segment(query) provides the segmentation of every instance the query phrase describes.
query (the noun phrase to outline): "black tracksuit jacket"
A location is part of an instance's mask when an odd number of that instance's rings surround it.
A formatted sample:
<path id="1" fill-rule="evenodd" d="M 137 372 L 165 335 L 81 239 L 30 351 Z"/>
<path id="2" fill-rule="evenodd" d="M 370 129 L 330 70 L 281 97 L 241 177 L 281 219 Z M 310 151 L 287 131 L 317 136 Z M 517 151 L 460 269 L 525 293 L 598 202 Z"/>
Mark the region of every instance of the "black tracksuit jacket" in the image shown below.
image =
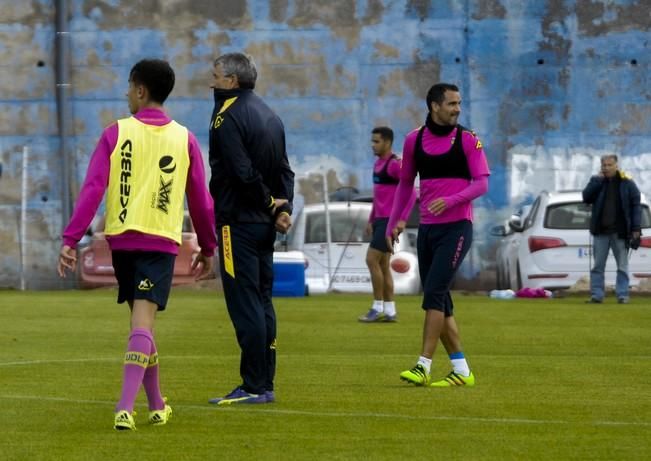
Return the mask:
<path id="1" fill-rule="evenodd" d="M 289 200 L 289 204 L 277 210 L 276 214 L 284 210 L 291 214 L 294 189 L 294 174 L 289 165 L 286 151 L 284 127 L 279 117 L 250 89 L 233 89 L 231 90 L 214 90 L 215 103 L 209 131 L 209 162 L 211 170 L 210 191 L 215 203 L 216 225 L 221 225 L 237 223 L 274 223 L 275 217 L 271 215 L 272 198 L 283 198 Z"/>

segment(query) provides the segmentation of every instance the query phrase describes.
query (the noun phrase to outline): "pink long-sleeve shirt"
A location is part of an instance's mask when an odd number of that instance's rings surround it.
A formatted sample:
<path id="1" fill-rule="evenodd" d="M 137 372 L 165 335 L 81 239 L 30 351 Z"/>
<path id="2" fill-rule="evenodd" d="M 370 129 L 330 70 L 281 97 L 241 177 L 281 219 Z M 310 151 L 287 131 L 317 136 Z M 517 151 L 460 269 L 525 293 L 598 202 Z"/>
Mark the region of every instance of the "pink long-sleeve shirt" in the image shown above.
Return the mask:
<path id="1" fill-rule="evenodd" d="M 118 137 L 118 123 L 113 123 L 104 130 L 91 157 L 86 176 L 71 218 L 63 233 L 63 244 L 75 248 L 90 224 L 103 198 L 108 185 L 110 166 L 110 157 L 116 145 Z M 188 130 L 188 147 L 190 163 L 186 185 L 186 194 L 189 211 L 196 233 L 201 252 L 206 256 L 213 256 L 217 244 L 214 226 L 213 201 L 206 187 L 205 174 L 201 151 L 195 136 Z M 156 251 L 178 255 L 179 244 L 167 238 L 135 231 L 127 231 L 120 234 L 106 237 L 111 250 L 125 250 Z M 146 108 L 134 115 L 141 122 L 162 127 L 172 121 L 162 109 Z"/>
<path id="2" fill-rule="evenodd" d="M 398 184 L 374 184 L 373 189 L 373 205 L 369 218 L 369 222 L 373 222 L 375 219 L 386 218 L 390 217 Z M 380 173 L 386 166 L 388 175 L 393 178 L 400 179 L 401 165 L 401 160 L 398 158 L 393 158 L 394 153 L 392 151 L 386 158 L 379 158 L 375 161 L 373 169 L 374 173 Z M 398 220 L 407 220 L 415 202 L 416 198 L 416 193 L 412 186 L 412 193 L 408 201 L 402 208 L 402 212 Z"/>
<path id="3" fill-rule="evenodd" d="M 464 131 L 462 135 L 462 144 L 471 177 L 471 181 L 461 178 L 448 178 L 420 179 L 420 224 L 435 224 L 453 222 L 463 220 L 473 221 L 472 201 L 487 192 L 490 172 L 480 140 L 472 132 Z M 417 173 L 415 158 L 415 147 L 419 128 L 409 133 L 404 141 L 403 158 L 400 180 L 387 229 L 387 235 L 391 235 L 391 231 L 395 226 L 402 211 L 400 204 L 407 201 Z M 437 136 L 425 128 L 422 138 L 422 146 L 426 155 L 440 155 L 448 152 L 453 145 L 458 127 L 445 136 Z M 435 215 L 427 209 L 430 203 L 438 198 L 443 198 L 446 203 L 446 210 L 439 215 Z"/>

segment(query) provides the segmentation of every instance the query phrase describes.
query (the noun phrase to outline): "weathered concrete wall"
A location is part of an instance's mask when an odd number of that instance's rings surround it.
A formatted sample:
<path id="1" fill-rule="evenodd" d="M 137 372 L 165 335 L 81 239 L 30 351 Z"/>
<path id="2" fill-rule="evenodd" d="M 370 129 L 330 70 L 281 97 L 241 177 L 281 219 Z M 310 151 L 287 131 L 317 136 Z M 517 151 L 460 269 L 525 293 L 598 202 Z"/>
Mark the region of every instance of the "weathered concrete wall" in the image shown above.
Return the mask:
<path id="1" fill-rule="evenodd" d="M 25 271 L 27 282 L 51 284 L 54 280 L 52 268 L 61 226 L 59 167 L 56 151 L 58 146 L 53 69 L 54 65 L 53 39 L 54 35 L 54 10 L 50 2 L 14 2 L 3 0 L 0 4 L 2 13 L 0 27 L 0 160 L 4 168 L 0 182 L 0 286 L 19 286 L 21 261 L 20 248 L 20 207 L 22 196 L 22 156 L 25 145 L 31 157 L 28 169 L 29 180 L 25 187 L 27 203 L 26 220 Z"/>
<path id="2" fill-rule="evenodd" d="M 27 199 L 26 273 L 28 286 L 57 286 L 53 273 L 59 242 L 62 186 L 76 194 L 99 132 L 114 119 L 128 114 L 124 96 L 129 69 L 140 57 L 162 57 L 169 60 L 177 72 L 177 85 L 167 105 L 171 114 L 195 132 L 207 154 L 207 123 L 213 103 L 209 84 L 212 59 L 222 52 L 242 50 L 253 55 L 259 66 L 258 90 L 283 118 L 287 128 L 288 149 L 294 168 L 304 177 L 315 171 L 327 173 L 330 188 L 347 184 L 369 189 L 372 158 L 369 148 L 369 132 L 375 124 L 389 124 L 397 132 L 396 147 L 400 151 L 405 134 L 425 120 L 424 92 L 437 80 L 460 84 L 465 107 L 461 122 L 473 128 L 483 140 L 493 173 L 490 193 L 477 202 L 476 244 L 461 274 L 466 280 L 489 280 L 492 243 L 485 230 L 508 215 L 512 206 L 545 188 L 581 188 L 598 164 L 598 155 L 607 152 L 619 153 L 623 167 L 633 173 L 642 189 L 651 197 L 651 103 L 648 88 L 651 15 L 647 2 L 628 0 L 434 0 L 333 0 L 325 3 L 308 0 L 70 0 L 72 128 L 71 151 L 75 160 L 72 185 L 62 185 L 55 95 L 54 2 L 43 0 L 22 1 L 0 0 L 0 160 L 4 166 L 0 184 L 0 286 L 18 286 L 20 273 L 19 228 L 23 145 L 29 148 Z M 313 184 L 303 178 L 298 182 L 307 198 L 315 197 Z"/>

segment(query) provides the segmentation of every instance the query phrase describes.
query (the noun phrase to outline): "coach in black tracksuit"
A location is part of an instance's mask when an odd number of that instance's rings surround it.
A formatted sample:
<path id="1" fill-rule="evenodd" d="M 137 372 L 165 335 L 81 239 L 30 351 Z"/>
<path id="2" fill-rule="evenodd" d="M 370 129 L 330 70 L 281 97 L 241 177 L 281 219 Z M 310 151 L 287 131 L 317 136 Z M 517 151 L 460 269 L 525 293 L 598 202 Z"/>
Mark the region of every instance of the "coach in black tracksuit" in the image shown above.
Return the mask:
<path id="1" fill-rule="evenodd" d="M 217 230 L 220 252 L 220 269 L 226 303 L 241 350 L 240 372 L 243 382 L 225 397 L 212 399 L 211 403 L 223 404 L 238 403 L 268 403 L 274 401 L 276 319 L 271 297 L 273 278 L 273 248 L 277 231 L 285 233 L 291 225 L 294 176 L 287 159 L 284 128 L 280 119 L 253 91 L 258 73 L 251 58 L 241 53 L 229 53 L 217 58 L 213 67 L 215 106 L 210 124 L 209 157 L 211 171 L 210 190 L 214 200 Z"/>

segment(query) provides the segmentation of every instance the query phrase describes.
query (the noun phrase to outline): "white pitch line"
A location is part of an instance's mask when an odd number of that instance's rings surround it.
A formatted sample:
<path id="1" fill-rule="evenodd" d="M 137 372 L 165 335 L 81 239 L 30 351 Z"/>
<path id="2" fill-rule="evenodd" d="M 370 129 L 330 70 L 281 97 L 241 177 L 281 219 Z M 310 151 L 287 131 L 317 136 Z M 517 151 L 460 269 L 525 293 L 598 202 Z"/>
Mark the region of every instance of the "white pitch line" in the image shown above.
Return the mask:
<path id="1" fill-rule="evenodd" d="M 0 362 L 0 367 L 20 366 L 24 366 L 46 364 L 76 363 L 97 362 L 117 362 L 122 363 L 124 358 L 116 356 L 117 357 L 103 358 L 96 357 L 90 358 L 66 359 L 47 359 L 31 360 L 7 362 Z M 207 358 L 215 358 L 212 356 L 167 356 L 166 354 L 165 359 L 175 360 L 188 359 L 197 359 L 204 360 Z M 224 357 L 224 355 L 220 355 L 220 357 Z"/>
<path id="2" fill-rule="evenodd" d="M 419 416 L 400 414 L 364 412 L 316 412 L 300 410 L 261 408 L 257 406 L 239 405 L 235 407 L 228 407 L 224 408 L 208 405 L 185 405 L 175 404 L 174 408 L 210 411 L 257 413 L 266 413 L 272 415 L 289 415 L 340 418 L 362 418 L 395 419 L 421 421 L 451 421 L 475 423 L 525 424 L 530 425 L 577 425 L 600 426 L 618 426 L 651 427 L 651 422 L 639 421 L 594 421 L 590 422 L 582 421 L 550 420 L 543 420 L 516 418 L 496 418 L 460 416 Z M 52 397 L 17 395 L 0 395 L 0 399 L 9 400 L 28 400 L 58 402 L 74 404 L 85 404 L 114 406 L 116 402 L 81 399 L 73 399 L 61 397 Z"/>
<path id="3" fill-rule="evenodd" d="M 100 362 L 121 361 L 117 358 L 81 358 L 79 359 L 69 359 L 35 360 L 25 361 L 3 362 L 0 363 L 0 367 L 21 366 L 25 366 L 43 364 L 71 363 L 96 362 Z"/>
<path id="4" fill-rule="evenodd" d="M 265 409 L 256 407 L 254 411 L 263 413 L 328 417 L 356 417 L 379 418 L 390 418 L 408 420 L 455 421 L 489 423 L 518 424 L 586 424 L 596 426 L 630 426 L 651 427 L 651 422 L 619 421 L 595 421 L 587 423 L 558 420 L 544 420 L 509 418 L 495 418 L 452 416 L 418 416 L 398 414 L 368 413 L 314 412 L 299 410 Z M 123 362 L 118 358 L 96 358 L 62 359 L 38 360 L 7 362 L 0 362 L 0 367 L 17 366 L 23 366 L 43 364 L 101 362 Z M 114 402 L 87 400 L 77 400 L 65 398 L 29 396 L 14 396 L 0 395 L 0 399 L 29 400 L 42 400 L 75 403 L 106 405 L 114 405 Z M 174 407 L 214 411 L 214 407 L 195 405 L 178 405 Z M 165 356 L 165 358 L 173 360 L 182 359 L 204 359 L 208 356 Z M 243 411 L 247 408 L 239 406 Z M 219 410 L 226 411 L 224 408 Z"/>
<path id="5" fill-rule="evenodd" d="M 46 364 L 77 363 L 96 362 L 117 362 L 122 363 L 122 358 L 118 356 L 101 358 L 97 357 L 87 358 L 65 359 L 45 359 L 29 360 L 6 362 L 0 362 L 0 367 L 23 366 Z M 164 355 L 163 360 L 198 360 L 215 359 L 215 356 L 207 355 L 190 355 L 184 356 Z M 646 360 L 651 359 L 651 355 L 635 355 L 626 357 L 630 359 L 641 360 Z M 513 355 L 497 355 L 475 354 L 474 357 L 513 357 Z M 305 354 L 292 353 L 284 355 L 289 359 L 301 357 Z M 405 358 L 406 354 L 383 354 L 384 357 L 396 357 Z M 239 357 L 239 354 L 221 354 L 219 358 L 230 357 Z M 328 358 L 339 357 L 335 354 L 330 355 L 322 355 L 319 357 Z M 546 357 L 561 358 L 571 357 L 570 356 L 550 355 Z M 599 358 L 606 359 L 610 359 L 611 357 L 600 355 Z M 306 354 L 305 356 L 314 357 Z"/>

